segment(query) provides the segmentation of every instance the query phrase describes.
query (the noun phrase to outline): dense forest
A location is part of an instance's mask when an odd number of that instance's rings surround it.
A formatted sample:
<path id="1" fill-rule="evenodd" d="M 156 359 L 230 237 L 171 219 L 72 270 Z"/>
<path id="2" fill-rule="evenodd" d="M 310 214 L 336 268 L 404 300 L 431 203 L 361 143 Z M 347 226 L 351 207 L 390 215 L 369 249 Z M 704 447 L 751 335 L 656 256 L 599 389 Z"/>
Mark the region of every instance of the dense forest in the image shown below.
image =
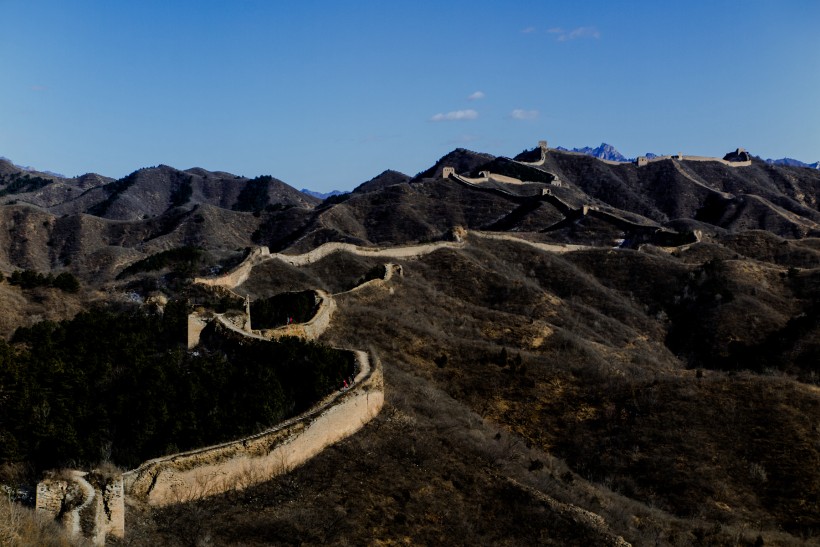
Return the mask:
<path id="1" fill-rule="evenodd" d="M 241 437 L 258 431 L 301 412 L 341 384 L 342 379 L 353 373 L 353 358 L 348 353 L 295 339 L 248 344 L 246 340 L 223 339 L 212 332 L 205 345 L 189 352 L 184 345 L 188 304 L 182 300 L 168 303 L 163 313 L 134 307 L 93 309 L 61 323 L 45 322 L 17 330 L 10 343 L 0 339 L 0 464 L 27 461 L 37 470 L 66 466 L 90 466 L 106 460 L 130 468 L 149 458 Z"/>

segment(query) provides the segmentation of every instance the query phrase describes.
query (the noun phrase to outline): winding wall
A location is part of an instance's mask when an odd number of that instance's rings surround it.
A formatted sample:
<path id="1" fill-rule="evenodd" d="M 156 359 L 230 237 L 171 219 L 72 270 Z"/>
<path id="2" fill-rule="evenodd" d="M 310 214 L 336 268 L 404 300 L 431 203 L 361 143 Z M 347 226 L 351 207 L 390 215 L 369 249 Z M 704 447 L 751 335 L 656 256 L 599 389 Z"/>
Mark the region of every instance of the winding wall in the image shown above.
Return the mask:
<path id="1" fill-rule="evenodd" d="M 296 323 L 272 329 L 265 329 L 257 331 L 260 335 L 267 339 L 276 339 L 288 336 L 297 337 L 309 340 L 315 340 L 330 326 L 330 322 L 333 314 L 337 308 L 335 301 L 332 295 L 316 288 L 316 292 L 320 300 L 317 310 L 313 317 L 308 321 L 304 323 Z"/>
<path id="2" fill-rule="evenodd" d="M 316 262 L 329 255 L 336 252 L 347 252 L 358 256 L 390 258 L 411 258 L 428 254 L 443 248 L 459 248 L 464 246 L 462 242 L 440 242 L 399 247 L 378 248 L 374 247 L 363 247 L 345 243 L 332 242 L 326 243 L 306 253 L 295 255 L 291 255 L 280 253 L 270 253 L 267 247 L 261 247 L 255 250 L 238 266 L 232 271 L 220 276 L 211 278 L 195 278 L 194 282 L 210 286 L 220 286 L 232 289 L 246 281 L 254 266 L 270 260 L 280 260 L 293 266 L 303 266 Z"/>
<path id="3" fill-rule="evenodd" d="M 480 232 L 470 232 L 471 236 L 487 239 L 509 241 L 524 244 L 540 250 L 555 253 L 563 253 L 591 249 L 591 246 L 566 244 L 550 244 L 530 241 L 505 234 L 506 233 Z"/>
<path id="4" fill-rule="evenodd" d="M 384 400 L 383 377 L 380 362 L 371 363 L 368 355 L 364 351 L 353 350 L 360 367 L 352 388 L 332 395 L 304 414 L 261 433 L 239 440 L 147 461 L 135 470 L 123 473 L 125 492 L 152 505 L 166 505 L 251 486 L 286 472 L 303 463 L 328 446 L 356 432 L 382 409 Z"/>
<path id="5" fill-rule="evenodd" d="M 647 158 L 644 156 L 639 165 L 643 165 L 650 163 L 667 160 L 687 161 L 706 162 L 716 162 L 731 167 L 746 167 L 752 164 L 752 160 L 740 161 L 730 161 L 715 157 L 693 156 L 683 155 L 677 154 L 679 155 L 672 155 L 656 156 L 652 158 Z M 614 162 L 622 165 L 625 162 Z"/>
<path id="6" fill-rule="evenodd" d="M 502 197 L 514 200 L 514 201 L 521 202 L 530 200 L 534 196 L 523 196 L 498 188 L 490 186 L 483 186 L 480 182 L 487 182 L 489 178 L 475 179 L 467 178 L 455 173 L 449 176 L 454 180 L 468 187 L 486 192 L 494 193 Z"/>

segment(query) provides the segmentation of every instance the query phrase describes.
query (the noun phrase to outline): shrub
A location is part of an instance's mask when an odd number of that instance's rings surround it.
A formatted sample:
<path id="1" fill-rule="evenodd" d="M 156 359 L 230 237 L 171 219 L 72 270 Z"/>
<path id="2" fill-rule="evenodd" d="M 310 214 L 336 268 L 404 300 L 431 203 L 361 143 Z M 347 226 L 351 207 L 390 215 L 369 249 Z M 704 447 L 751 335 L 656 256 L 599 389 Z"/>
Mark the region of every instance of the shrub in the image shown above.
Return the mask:
<path id="1" fill-rule="evenodd" d="M 24 289 L 30 289 L 38 287 L 53 287 L 69 293 L 78 293 L 80 286 L 78 279 L 72 274 L 68 272 L 64 272 L 55 277 L 50 274 L 45 275 L 32 270 L 19 270 L 12 273 L 9 279 L 10 284 L 19 286 Z"/>
<path id="2" fill-rule="evenodd" d="M 137 273 L 160 270 L 167 267 L 172 266 L 178 273 L 192 275 L 201 261 L 204 255 L 203 249 L 192 246 L 183 246 L 151 255 L 146 258 L 132 264 L 125 268 L 116 278 L 121 279 Z"/>
<path id="3" fill-rule="evenodd" d="M 53 181 L 37 176 L 32 176 L 28 174 L 21 174 L 17 173 L 8 177 L 8 184 L 0 192 L 0 196 L 18 193 L 31 192 L 41 189 Z"/>

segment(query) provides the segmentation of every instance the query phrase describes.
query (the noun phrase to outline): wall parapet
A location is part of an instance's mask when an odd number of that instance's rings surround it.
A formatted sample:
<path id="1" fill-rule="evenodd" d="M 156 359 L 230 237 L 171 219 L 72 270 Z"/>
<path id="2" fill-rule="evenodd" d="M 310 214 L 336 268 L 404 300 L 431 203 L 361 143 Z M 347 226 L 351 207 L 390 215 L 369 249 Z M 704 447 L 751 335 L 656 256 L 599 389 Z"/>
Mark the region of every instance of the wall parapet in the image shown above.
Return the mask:
<path id="1" fill-rule="evenodd" d="M 657 156 L 650 158 L 644 156 L 638 157 L 635 162 L 639 168 L 652 163 L 668 160 L 703 162 L 716 162 L 731 167 L 747 167 L 752 164 L 752 160 L 740 161 L 731 161 L 716 157 L 696 156 L 678 154 L 674 155 Z M 614 162 L 620 164 L 624 162 Z"/>
<path id="2" fill-rule="evenodd" d="M 332 317 L 337 308 L 335 301 L 332 295 L 320 289 L 314 289 L 319 301 L 316 312 L 312 318 L 306 322 L 302 323 L 295 323 L 271 329 L 254 330 L 253 333 L 258 334 L 267 339 L 276 339 L 288 336 L 296 337 L 308 340 L 313 340 L 317 339 L 329 328 Z"/>
<path id="3" fill-rule="evenodd" d="M 539 160 L 534 162 L 518 161 L 516 162 L 523 165 L 532 166 L 543 166 L 546 161 L 546 156 L 549 149 L 548 144 L 546 140 L 538 140 L 538 147 L 540 151 L 541 156 Z"/>
<path id="4" fill-rule="evenodd" d="M 195 499 L 257 484 L 288 471 L 308 460 L 326 447 L 353 434 L 378 414 L 384 403 L 383 375 L 380 363 L 376 358 L 372 364 L 367 353 L 351 349 L 360 367 L 351 389 L 332 394 L 309 411 L 258 434 L 229 442 L 150 460 L 133 470 L 123 474 L 125 492 L 152 505 L 165 505 Z"/>
<path id="5" fill-rule="evenodd" d="M 209 286 L 220 286 L 229 288 L 233 288 L 245 282 L 248 278 L 252 269 L 254 266 L 267 260 L 271 255 L 269 248 L 265 246 L 254 248 L 245 259 L 237 266 L 227 273 L 216 277 L 195 277 L 193 282 Z"/>
<path id="6" fill-rule="evenodd" d="M 347 243 L 331 242 L 325 243 L 314 249 L 305 253 L 294 255 L 279 253 L 270 253 L 267 247 L 258 248 L 242 263 L 229 273 L 220 276 L 209 278 L 195 278 L 193 282 L 211 286 L 219 286 L 232 289 L 245 282 L 248 278 L 253 267 L 264 262 L 275 259 L 296 267 L 308 265 L 318 261 L 336 252 L 348 252 L 358 256 L 392 258 L 412 258 L 431 253 L 444 248 L 460 248 L 464 244 L 457 242 L 444 241 L 434 243 L 384 248 L 359 246 Z M 521 197 L 509 194 L 513 197 Z"/>

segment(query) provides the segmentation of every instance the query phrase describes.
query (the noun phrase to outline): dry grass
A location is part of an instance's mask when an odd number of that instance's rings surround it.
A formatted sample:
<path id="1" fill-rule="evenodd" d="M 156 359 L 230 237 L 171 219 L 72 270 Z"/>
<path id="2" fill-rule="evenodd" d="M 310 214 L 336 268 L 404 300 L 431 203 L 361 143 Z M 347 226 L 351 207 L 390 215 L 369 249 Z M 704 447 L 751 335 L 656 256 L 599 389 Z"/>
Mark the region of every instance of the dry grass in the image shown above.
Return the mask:
<path id="1" fill-rule="evenodd" d="M 73 547 L 86 544 L 80 540 L 74 540 L 66 535 L 64 531 L 57 523 L 37 514 L 32 510 L 14 503 L 3 497 L 0 501 L 0 545 L 5 546 L 24 547 L 34 546 L 51 547 Z"/>

